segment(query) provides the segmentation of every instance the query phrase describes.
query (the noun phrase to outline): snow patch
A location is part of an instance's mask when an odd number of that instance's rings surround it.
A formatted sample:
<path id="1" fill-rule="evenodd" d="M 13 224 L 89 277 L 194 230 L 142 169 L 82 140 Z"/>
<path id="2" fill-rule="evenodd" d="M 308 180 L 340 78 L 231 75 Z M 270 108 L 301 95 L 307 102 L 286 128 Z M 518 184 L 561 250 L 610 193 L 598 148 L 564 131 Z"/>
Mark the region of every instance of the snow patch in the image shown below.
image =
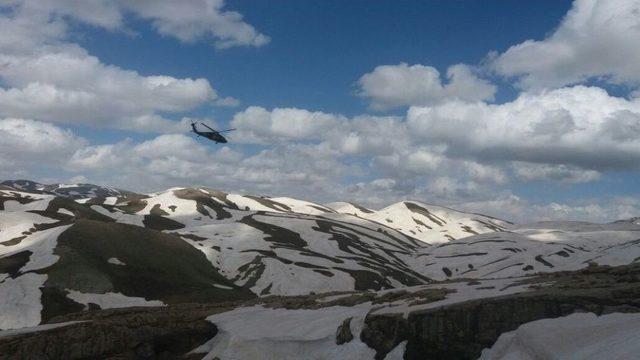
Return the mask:
<path id="1" fill-rule="evenodd" d="M 112 257 L 107 260 L 108 263 L 116 265 L 127 265 L 119 259 L 115 257 Z"/>
<path id="2" fill-rule="evenodd" d="M 66 215 L 75 216 L 74 213 L 66 209 L 62 208 L 60 208 L 59 210 L 58 208 L 58 213 L 64 214 Z"/>
<path id="3" fill-rule="evenodd" d="M 32 333 L 40 332 L 49 330 L 63 327 L 79 323 L 88 322 L 86 321 L 70 321 L 66 322 L 41 325 L 17 329 L 0 331 L 0 338 L 3 338 Z"/>
<path id="4" fill-rule="evenodd" d="M 385 356 L 384 360 L 403 360 L 403 357 L 406 350 L 407 341 L 405 340 L 399 344 L 391 351 Z"/>
<path id="5" fill-rule="evenodd" d="M 524 324 L 514 331 L 502 334 L 491 348 L 483 350 L 480 359 L 485 360 L 497 360 L 574 359 L 631 359 L 636 358 L 640 352 L 640 314 L 616 313 L 597 317 L 594 313 L 576 313 L 565 317 L 539 320 Z"/>
<path id="6" fill-rule="evenodd" d="M 260 306 L 241 308 L 208 317 L 207 321 L 215 323 L 220 332 L 210 341 L 193 351 L 197 353 L 207 353 L 204 359 L 213 359 L 217 357 L 223 359 L 300 359 L 302 354 L 309 359 L 374 359 L 375 351 L 360 341 L 359 332 L 354 334 L 354 339 L 342 345 L 336 345 L 336 331 L 345 319 L 352 318 L 351 323 L 363 323 L 370 303 L 363 306 L 345 307 L 333 307 L 311 310 L 268 309 Z"/>
<path id="7" fill-rule="evenodd" d="M 140 297 L 129 297 L 119 293 L 108 292 L 103 294 L 89 293 L 83 293 L 78 291 L 66 289 L 68 292 L 67 297 L 86 306 L 90 303 L 96 304 L 102 309 L 142 306 L 167 306 L 162 301 L 156 300 L 150 300 Z"/>
<path id="8" fill-rule="evenodd" d="M 6 278 L 0 285 L 0 330 L 15 329 L 39 325 L 41 319 L 41 313 L 42 309 L 40 289 L 44 284 L 48 276 L 34 273 L 29 273 L 15 278 Z"/>
<path id="9" fill-rule="evenodd" d="M 224 289 L 231 290 L 234 288 L 232 287 L 231 287 L 215 283 L 211 285 L 215 286 L 213 287 Z"/>

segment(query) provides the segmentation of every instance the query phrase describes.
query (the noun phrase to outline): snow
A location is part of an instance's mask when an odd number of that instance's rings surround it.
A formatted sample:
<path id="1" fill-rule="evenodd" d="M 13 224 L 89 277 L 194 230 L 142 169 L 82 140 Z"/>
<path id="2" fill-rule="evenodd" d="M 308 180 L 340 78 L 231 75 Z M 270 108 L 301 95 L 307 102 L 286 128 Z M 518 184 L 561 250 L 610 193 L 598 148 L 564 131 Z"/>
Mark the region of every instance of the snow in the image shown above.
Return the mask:
<path id="1" fill-rule="evenodd" d="M 41 313 L 42 309 L 40 288 L 44 285 L 48 275 L 29 273 L 15 278 L 7 278 L 0 283 L 0 329 L 2 330 L 23 328 L 38 325 L 41 320 Z"/>
<path id="2" fill-rule="evenodd" d="M 555 222 L 553 223 L 522 225 L 509 231 L 484 234 L 468 237 L 426 249 L 419 256 L 428 266 L 422 271 L 426 276 L 438 280 L 460 277 L 481 278 L 491 278 L 521 276 L 538 272 L 548 272 L 577 270 L 586 267 L 590 261 L 602 265 L 618 266 L 631 263 L 640 256 L 640 226 L 631 224 L 596 224 L 567 222 Z M 447 275 L 443 269 L 447 269 L 451 274 Z"/>
<path id="3" fill-rule="evenodd" d="M 270 309 L 259 306 L 240 308 L 206 318 L 218 327 L 219 333 L 210 341 L 192 352 L 196 353 L 206 353 L 205 359 L 213 359 L 217 357 L 223 359 L 300 359 L 302 353 L 306 359 L 374 359 L 375 351 L 359 340 L 359 335 L 369 304 L 364 306 L 344 307 L 331 307 L 314 310 L 300 310 Z M 355 339 L 342 345 L 336 345 L 336 331 L 346 318 L 351 318 L 351 328 Z"/>
<path id="4" fill-rule="evenodd" d="M 203 208 L 210 213 L 213 219 L 208 216 L 204 215 L 198 211 L 198 202 L 194 200 L 180 198 L 174 192 L 185 188 L 173 188 L 159 193 L 153 194 L 149 197 L 144 199 L 147 206 L 135 214 L 142 222 L 142 216 L 150 214 L 153 208 L 158 208 L 166 213 L 166 217 L 183 224 L 186 226 L 197 226 L 205 222 L 209 221 L 222 222 L 215 219 L 216 211 L 205 205 L 201 204 Z M 233 216 L 229 219 L 225 219 L 226 222 L 235 221 L 247 212 L 228 208 L 226 210 Z M 134 223 L 132 215 L 116 215 L 109 215 L 115 217 L 117 222 L 125 222 Z M 211 195 L 208 191 L 201 189 L 193 189 L 202 193 L 202 195 L 210 197 L 215 202 L 220 203 L 220 201 Z"/>
<path id="5" fill-rule="evenodd" d="M 565 317 L 539 320 L 524 324 L 514 331 L 502 334 L 494 345 L 489 349 L 483 350 L 480 359 L 503 360 L 572 359 L 594 360 L 605 359 L 630 359 L 637 358 L 640 351 L 640 314 L 626 314 L 616 313 L 600 316 L 590 313 L 576 313 Z"/>
<path id="6" fill-rule="evenodd" d="M 133 225 L 141 227 L 144 227 L 143 219 L 144 221 L 144 216 L 127 214 L 123 212 L 119 211 L 111 212 L 103 207 L 98 205 L 92 205 L 91 209 L 101 214 L 111 218 L 115 220 L 116 222 Z"/>
<path id="7" fill-rule="evenodd" d="M 263 205 L 258 201 L 251 198 L 240 195 L 234 194 L 228 194 L 227 199 L 236 205 L 239 209 L 253 211 L 279 212 L 285 212 L 286 208 L 283 207 L 279 210 L 274 209 Z"/>
<path id="8" fill-rule="evenodd" d="M 28 236 L 18 244 L 10 247 L 12 253 L 16 253 L 21 251 L 28 250 L 32 252 L 28 262 L 25 266 L 20 269 L 20 272 L 24 273 L 29 271 L 42 269 L 50 266 L 56 263 L 59 258 L 59 256 L 53 253 L 57 243 L 57 237 L 72 225 L 65 225 L 37 232 Z"/>
<path id="9" fill-rule="evenodd" d="M 407 341 L 405 340 L 399 344 L 393 349 L 385 356 L 384 360 L 402 360 L 406 349 Z"/>
<path id="10" fill-rule="evenodd" d="M 180 190 L 183 188 L 173 188 L 154 195 L 145 199 L 147 204 L 145 208 L 138 212 L 137 214 L 144 215 L 150 214 L 152 209 L 158 205 L 160 209 L 169 214 L 169 217 L 184 216 L 191 216 L 198 213 L 196 207 L 197 201 L 178 198 L 174 193 L 174 190 Z M 175 211 L 170 209 L 169 206 L 176 206 Z"/>
<path id="11" fill-rule="evenodd" d="M 23 236 L 22 232 L 26 232 L 33 228 L 33 224 L 43 224 L 56 222 L 57 220 L 45 217 L 34 213 L 17 211 L 0 211 L 0 243 L 18 237 Z M 0 248 L 0 255 L 4 254 L 2 246 Z"/>
<path id="12" fill-rule="evenodd" d="M 427 289 L 444 289 L 453 290 L 453 292 L 447 293 L 445 299 L 424 304 L 414 305 L 410 305 L 405 301 L 392 302 L 381 308 L 373 311 L 373 313 L 402 313 L 405 318 L 411 312 L 437 308 L 474 300 L 483 299 L 526 292 L 531 291 L 530 284 L 526 283 L 522 284 L 517 284 L 528 278 L 511 278 L 509 279 L 502 279 L 482 280 L 473 285 L 469 285 L 468 281 L 463 281 L 430 285 L 425 285 L 413 287 L 408 287 L 403 289 L 411 292 L 415 292 Z M 536 287 L 540 287 L 552 285 L 552 283 L 535 283 Z M 376 292 L 382 294 L 389 292 L 397 291 L 400 289 L 394 289 Z"/>
<path id="13" fill-rule="evenodd" d="M 70 321 L 68 322 L 54 323 L 28 327 L 17 329 L 0 331 L 0 339 L 3 338 L 15 336 L 19 335 L 28 334 L 50 330 L 67 326 L 80 323 L 87 322 L 85 321 Z"/>
<path id="14" fill-rule="evenodd" d="M 53 198 L 53 196 L 45 196 L 37 197 L 33 194 L 27 194 L 31 197 L 37 199 L 26 204 L 22 204 L 17 201 L 13 200 L 9 200 L 4 202 L 4 211 L 10 212 L 13 211 L 42 211 L 46 210 L 50 202 Z"/>
<path id="15" fill-rule="evenodd" d="M 119 259 L 115 257 L 112 257 L 107 260 L 108 263 L 116 265 L 127 265 Z"/>
<path id="16" fill-rule="evenodd" d="M 118 199 L 117 197 L 107 197 L 103 203 L 103 204 L 108 205 L 115 205 Z"/>
<path id="17" fill-rule="evenodd" d="M 70 188 L 75 188 L 80 186 L 77 184 L 57 184 L 57 189 Z"/>
<path id="18" fill-rule="evenodd" d="M 234 284 L 242 286 L 251 279 L 244 276 L 240 269 L 244 265 L 250 263 L 260 254 L 256 251 L 275 251 L 280 257 L 309 262 L 319 266 L 329 266 L 333 265 L 332 261 L 322 258 L 301 257 L 296 250 L 271 248 L 270 243 L 264 240 L 265 234 L 256 228 L 240 223 L 230 223 L 228 224 L 214 224 L 197 227 L 190 227 L 188 233 L 207 238 L 207 240 L 196 241 L 185 238 L 183 239 L 204 253 L 221 274 L 231 279 L 237 279 Z M 270 294 L 295 295 L 306 294 L 312 291 L 330 291 L 336 289 L 349 290 L 353 289 L 354 281 L 348 274 L 338 271 L 334 277 L 327 277 L 308 268 L 299 267 L 269 258 L 263 258 L 262 263 L 266 266 L 264 271 L 251 290 L 258 294 L 271 285 Z M 329 243 L 327 234 L 315 233 L 315 238 L 318 243 Z M 334 249 L 325 248 L 323 254 L 330 255 L 335 253 Z M 262 215 L 259 219 L 266 222 L 266 218 Z M 218 246 L 220 250 L 216 250 L 213 246 Z M 179 233 L 187 233 L 181 229 Z"/>
<path id="19" fill-rule="evenodd" d="M 315 215 L 321 215 L 327 213 L 332 213 L 335 211 L 322 205 L 306 201 L 291 198 L 287 197 L 274 197 L 269 200 L 283 204 L 289 207 L 292 212 L 304 214 Z"/>
<path id="20" fill-rule="evenodd" d="M 353 215 L 379 223 L 397 230 L 408 236 L 413 237 L 429 244 L 439 244 L 448 242 L 452 240 L 483 233 L 494 232 L 496 228 L 505 228 L 509 225 L 504 221 L 481 215 L 462 212 L 447 208 L 412 201 L 396 203 L 380 210 L 367 212 L 350 203 L 342 202 L 331 203 L 326 206 L 338 212 Z"/>
<path id="21" fill-rule="evenodd" d="M 212 285 L 217 288 L 225 289 L 230 290 L 234 289 L 233 288 L 233 287 L 228 286 L 215 283 L 212 284 Z"/>
<path id="22" fill-rule="evenodd" d="M 102 309 L 118 308 L 140 306 L 167 306 L 162 301 L 156 300 L 150 300 L 140 297 L 132 297 L 126 296 L 120 293 L 116 293 L 110 292 L 102 294 L 90 293 L 83 293 L 78 291 L 66 289 L 68 292 L 67 297 L 86 306 L 90 303 L 96 304 Z"/>
<path id="23" fill-rule="evenodd" d="M 64 214 L 66 215 L 75 216 L 74 213 L 66 209 L 62 208 L 60 208 L 59 210 L 58 208 L 58 213 Z"/>
<path id="24" fill-rule="evenodd" d="M 351 203 L 345 202 L 333 202 L 325 205 L 325 206 L 339 213 L 352 215 L 360 217 L 364 217 L 368 214 L 373 213 L 373 210 L 357 205 Z"/>

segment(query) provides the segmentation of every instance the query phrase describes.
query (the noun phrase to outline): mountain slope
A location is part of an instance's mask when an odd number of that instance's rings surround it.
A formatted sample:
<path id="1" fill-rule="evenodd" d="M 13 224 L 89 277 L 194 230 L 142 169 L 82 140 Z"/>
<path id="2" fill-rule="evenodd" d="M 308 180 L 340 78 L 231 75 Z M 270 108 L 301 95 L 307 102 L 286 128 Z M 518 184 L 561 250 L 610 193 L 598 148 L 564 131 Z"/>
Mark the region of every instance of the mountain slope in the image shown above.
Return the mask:
<path id="1" fill-rule="evenodd" d="M 386 225 L 429 244 L 438 244 L 477 234 L 506 230 L 510 226 L 509 222 L 482 215 L 462 212 L 444 207 L 436 206 L 413 201 L 406 201 L 394 204 L 377 211 L 372 210 L 350 203 L 334 203 L 326 205 L 338 212 L 346 214 L 351 214 Z"/>
<path id="2" fill-rule="evenodd" d="M 102 201 L 116 201 L 112 199 L 139 195 L 132 192 L 109 187 L 100 186 L 91 184 L 51 184 L 47 185 L 27 180 L 7 180 L 0 183 L 6 190 L 14 190 L 35 193 L 53 195 L 75 199 L 102 199 Z"/>
<path id="3" fill-rule="evenodd" d="M 251 292 L 236 286 L 217 272 L 204 255 L 178 237 L 153 230 L 114 222 L 113 220 L 69 199 L 45 195 L 3 191 L 0 196 L 0 238 L 0 310 L 0 329 L 33 326 L 54 316 L 85 309 L 165 304 L 200 301 L 223 301 L 254 297 Z"/>
<path id="4" fill-rule="evenodd" d="M 579 270 L 594 264 L 617 266 L 636 263 L 640 257 L 640 225 L 628 223 L 596 224 L 573 222 L 549 222 L 526 225 L 507 224 L 496 219 L 413 202 L 399 203 L 377 212 L 352 205 L 323 206 L 301 200 L 229 194 L 207 188 L 175 188 L 148 195 L 125 194 L 111 199 L 100 196 L 76 199 L 48 194 L 38 190 L 27 193 L 6 185 L 0 192 L 0 299 L 0 328 L 17 328 L 36 325 L 65 314 L 87 310 L 137 306 L 160 306 L 194 302 L 214 302 L 270 296 L 311 296 L 308 294 L 362 291 L 396 292 L 397 297 L 410 287 L 428 286 L 435 280 L 475 279 L 494 282 L 494 287 L 503 287 L 516 280 L 501 278 L 526 276 L 538 273 Z M 496 230 L 432 245 L 404 233 L 419 230 L 414 226 L 424 226 L 424 233 L 443 237 Z M 489 296 L 484 292 L 470 292 L 464 287 L 439 284 L 439 288 L 446 288 L 468 296 Z M 344 214 L 345 209 L 356 209 L 360 215 Z"/>
<path id="5" fill-rule="evenodd" d="M 483 278 L 519 276 L 541 272 L 551 272 L 582 269 L 592 263 L 602 265 L 616 266 L 629 264 L 640 260 L 640 225 L 622 223 L 606 224 L 595 224 L 576 222 L 544 222 L 514 227 L 511 231 L 477 235 L 468 237 L 430 248 L 420 255 L 428 265 L 424 275 L 434 279 L 442 279 L 454 277 Z"/>
<path id="6" fill-rule="evenodd" d="M 428 246 L 397 231 L 375 222 L 327 211 L 323 216 L 297 213 L 290 210 L 294 202 L 288 199 L 286 204 L 270 199 L 231 195 L 207 189 L 176 188 L 124 205 L 90 205 L 93 209 L 120 222 L 161 229 L 178 235 L 204 253 L 214 266 L 238 285 L 250 288 L 253 292 L 263 295 L 272 294 L 291 295 L 322 291 L 377 289 L 424 283 L 430 280 L 413 270 L 418 250 Z M 302 202 L 297 202 L 298 207 L 311 206 Z"/>

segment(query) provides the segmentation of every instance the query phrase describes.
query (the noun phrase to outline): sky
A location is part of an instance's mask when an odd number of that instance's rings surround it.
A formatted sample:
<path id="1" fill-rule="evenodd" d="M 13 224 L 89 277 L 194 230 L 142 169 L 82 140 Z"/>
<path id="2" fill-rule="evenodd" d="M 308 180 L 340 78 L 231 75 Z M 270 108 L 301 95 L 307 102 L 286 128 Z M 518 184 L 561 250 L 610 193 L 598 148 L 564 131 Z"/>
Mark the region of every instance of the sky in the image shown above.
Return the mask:
<path id="1" fill-rule="evenodd" d="M 492 215 L 520 222 L 551 220 L 609 221 L 640 215 L 640 0 L 512 1 L 355 1 L 91 0 L 0 0 L 0 178 L 70 183 L 87 182 L 143 192 L 159 191 L 173 186 L 205 186 L 229 192 L 287 196 L 320 202 L 350 201 L 377 208 L 408 199 Z M 235 128 L 226 144 L 215 144 L 188 133 L 190 121 L 199 121 L 220 129 Z"/>

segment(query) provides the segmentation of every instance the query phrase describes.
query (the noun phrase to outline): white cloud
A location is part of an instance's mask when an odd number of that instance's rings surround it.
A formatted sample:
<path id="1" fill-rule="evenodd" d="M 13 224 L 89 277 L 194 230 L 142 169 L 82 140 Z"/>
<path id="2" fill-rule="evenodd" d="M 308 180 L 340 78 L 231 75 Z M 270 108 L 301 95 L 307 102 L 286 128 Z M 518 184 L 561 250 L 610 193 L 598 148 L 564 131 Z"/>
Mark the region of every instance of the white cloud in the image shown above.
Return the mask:
<path id="1" fill-rule="evenodd" d="M 544 40 L 528 40 L 512 47 L 492 60 L 492 65 L 499 74 L 518 77 L 520 86 L 527 88 L 555 87 L 582 82 L 590 78 L 597 78 L 617 84 L 622 83 L 636 85 L 640 83 L 640 49 L 637 45 L 640 38 L 640 0 L 576 0 L 572 7 L 556 30 Z"/>
<path id="2" fill-rule="evenodd" d="M 240 100 L 237 99 L 229 96 L 230 97 L 218 98 L 215 102 L 216 106 L 231 107 L 236 107 L 240 105 Z"/>
<path id="3" fill-rule="evenodd" d="M 174 186 L 187 186 L 202 185 L 230 191 L 257 193 L 296 195 L 302 197 L 308 196 L 310 192 L 314 194 L 327 194 L 335 189 L 337 179 L 351 168 L 339 162 L 337 153 L 325 144 L 310 145 L 296 144 L 279 146 L 272 149 L 266 149 L 252 155 L 247 156 L 228 147 L 212 148 L 206 143 L 199 143 L 194 138 L 180 134 L 169 134 L 138 143 L 128 139 L 118 143 L 82 147 L 70 156 L 65 167 L 69 172 L 80 174 L 94 181 L 140 191 L 148 191 L 162 189 Z"/>
<path id="4" fill-rule="evenodd" d="M 599 180 L 601 176 L 600 172 L 592 170 L 586 170 L 572 166 L 569 166 L 561 164 L 557 165 L 545 164 L 536 164 L 520 162 L 514 162 L 513 167 L 516 177 L 522 181 L 551 180 L 566 183 L 581 183 Z"/>
<path id="5" fill-rule="evenodd" d="M 74 20 L 113 30 L 125 29 L 125 14 L 132 12 L 153 20 L 155 25 L 169 33 L 175 28 L 175 36 L 190 40 L 210 36 L 218 38 L 220 46 L 237 45 L 256 45 L 250 34 L 238 14 L 222 11 L 223 1 L 192 1 L 187 3 L 138 1 L 104 1 L 98 0 L 79 3 L 75 1 L 40 1 L 22 0 L 0 5 L 0 80 L 0 116 L 27 118 L 51 122 L 108 127 L 140 131 L 163 132 L 181 132 L 184 127 L 167 117 L 194 109 L 202 105 L 236 106 L 239 102 L 231 97 L 219 98 L 217 93 L 206 79 L 177 78 L 165 75 L 148 76 L 103 63 L 79 46 L 69 41 L 71 24 Z M 239 34 L 231 29 L 239 26 Z"/>
<path id="6" fill-rule="evenodd" d="M 270 41 L 269 37 L 256 31 L 254 27 L 244 22 L 241 14 L 234 11 L 224 11 L 225 0 L 208 0 L 182 1 L 178 2 L 170 0 L 122 0 L 118 2 L 124 10 L 132 11 L 141 18 L 151 20 L 152 24 L 160 34 L 172 36 L 186 42 L 190 42 L 202 39 L 213 38 L 217 48 L 227 48 L 235 46 L 253 46 L 258 47 L 266 44 Z"/>
<path id="7" fill-rule="evenodd" d="M 576 221 L 609 222 L 638 216 L 640 212 L 640 198 L 634 197 L 627 197 L 580 199 L 561 203 L 555 202 L 535 203 L 514 195 L 507 193 L 492 199 L 468 202 L 454 205 L 458 208 L 474 212 L 478 212 L 495 216 L 523 224 L 540 221 L 563 220 Z"/>
<path id="8" fill-rule="evenodd" d="M 216 98 L 217 94 L 206 79 L 179 79 L 167 76 L 142 76 L 137 73 L 102 64 L 98 59 L 87 54 L 81 48 L 74 51 L 52 52 L 24 55 L 0 55 L 0 61 L 4 64 L 0 69 L 0 76 L 8 88 L 4 89 L 0 88 L 0 116 L 19 116 L 53 122 L 68 123 L 135 129 L 141 126 L 150 126 L 152 131 L 170 127 L 171 123 L 156 113 L 160 112 L 173 113 L 185 111 Z"/>
<path id="9" fill-rule="evenodd" d="M 375 116 L 361 115 L 351 119 L 341 118 L 339 125 L 334 126 L 330 131 L 325 131 L 322 138 L 330 143 L 343 154 L 348 155 L 369 156 L 373 155 L 378 156 L 387 156 L 392 155 L 400 151 L 407 151 L 410 146 L 410 137 L 402 118 L 393 116 Z"/>
<path id="10" fill-rule="evenodd" d="M 378 110 L 382 110 L 396 107 L 414 105 L 431 105 L 455 99 L 471 102 L 485 100 L 492 100 L 497 88 L 485 80 L 478 78 L 469 66 L 460 64 L 449 67 L 446 76 L 448 81 L 445 85 L 441 80 L 440 73 L 434 67 L 417 64 L 409 66 L 406 62 L 396 65 L 382 65 L 377 67 L 370 73 L 364 74 L 358 81 L 358 95 L 371 100 L 371 108 Z"/>
<path id="11" fill-rule="evenodd" d="M 215 148 L 182 134 L 161 135 L 142 142 L 127 140 L 112 144 L 92 145 L 68 131 L 48 123 L 18 119 L 0 119 L 0 173 L 3 177 L 44 178 L 39 172 L 45 163 L 65 171 L 54 175 L 66 180 L 72 178 L 76 181 L 101 183 L 139 191 L 159 190 L 174 186 L 207 186 L 223 190 L 256 194 L 284 195 L 319 201 L 348 200 L 379 208 L 394 202 L 409 199 L 428 202 L 524 222 L 545 219 L 579 219 L 597 221 L 607 221 L 637 215 L 640 211 L 640 199 L 594 199 L 561 203 L 533 203 L 505 191 L 499 191 L 494 186 L 504 176 L 500 168 L 464 160 L 438 158 L 438 149 L 418 147 L 409 161 L 384 175 L 367 181 L 342 181 L 346 177 L 370 175 L 371 169 L 362 170 L 361 165 L 350 163 L 353 158 L 347 157 L 329 143 L 323 141 L 313 144 L 285 144 L 246 155 L 227 147 Z M 551 168 L 534 164 L 518 164 L 532 173 L 551 171 L 553 175 L 543 175 L 553 178 L 556 171 L 567 171 L 571 178 L 573 169 Z M 425 176 L 407 177 L 406 173 L 414 167 L 417 173 L 429 174 Z"/>
<path id="12" fill-rule="evenodd" d="M 326 137 L 327 133 L 333 129 L 346 119 L 342 116 L 293 108 L 276 108 L 270 111 L 262 107 L 252 106 L 243 111 L 235 114 L 231 122 L 231 127 L 238 129 L 234 136 L 239 141 L 253 143 L 267 143 L 280 141 L 321 139 Z"/>
<path id="13" fill-rule="evenodd" d="M 473 104 L 458 102 L 452 102 L 431 107 L 413 107 L 408 111 L 407 120 L 411 133 L 421 140 L 446 146 L 445 154 L 449 157 L 459 157 L 477 159 L 481 161 L 522 161 L 534 163 L 569 165 L 594 170 L 620 169 L 637 170 L 640 163 L 640 101 L 609 96 L 605 91 L 599 88 L 579 86 L 559 89 L 538 94 L 524 93 L 512 102 L 499 105 L 480 103 Z M 625 129 L 621 133 L 620 124 Z"/>
<path id="14" fill-rule="evenodd" d="M 55 167 L 65 163 L 70 156 L 78 149 L 86 145 L 86 141 L 70 132 L 46 123 L 30 120 L 9 118 L 0 120 L 0 169 L 7 171 L 13 169 L 14 171 L 51 166 Z"/>
<path id="15" fill-rule="evenodd" d="M 200 40 L 210 40 L 219 48 L 227 48 L 235 46 L 263 46 L 269 42 L 269 37 L 260 33 L 252 26 L 244 21 L 242 16 L 239 12 L 223 10 L 226 4 L 224 0 L 194 0 L 186 1 L 158 0 L 93 0 L 89 1 L 65 0 L 14 0 L 0 6 L 6 6 L 12 11 L 35 17 L 48 18 L 45 24 L 54 23 L 60 24 L 61 18 L 68 18 L 105 29 L 129 31 L 127 27 L 127 15 L 131 14 L 137 17 L 150 22 L 158 33 L 175 38 L 185 42 L 192 42 Z"/>

